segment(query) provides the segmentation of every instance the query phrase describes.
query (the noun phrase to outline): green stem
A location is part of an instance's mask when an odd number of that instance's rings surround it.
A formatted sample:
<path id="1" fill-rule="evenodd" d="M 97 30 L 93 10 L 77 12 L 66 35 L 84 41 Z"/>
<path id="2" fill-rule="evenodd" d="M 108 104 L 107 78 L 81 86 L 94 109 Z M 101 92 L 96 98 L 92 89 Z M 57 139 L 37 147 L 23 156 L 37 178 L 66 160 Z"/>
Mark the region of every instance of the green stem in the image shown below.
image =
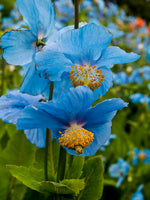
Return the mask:
<path id="1" fill-rule="evenodd" d="M 78 29 L 79 19 L 79 0 L 74 0 L 75 12 L 75 24 L 74 28 L 77 29 Z"/>
<path id="2" fill-rule="evenodd" d="M 44 165 L 44 169 L 45 181 L 48 181 L 48 149 L 50 152 L 50 161 L 52 173 L 53 176 L 54 174 L 54 167 L 53 158 L 52 145 L 51 136 L 51 132 L 47 127 L 46 131 L 46 135 L 45 146 L 45 156 Z M 54 83 L 55 82 L 51 82 L 50 87 L 49 100 L 52 100 L 53 91 Z M 50 149 L 49 147 L 50 144 Z"/>
<path id="3" fill-rule="evenodd" d="M 66 151 L 61 145 L 60 147 L 59 160 L 58 165 L 58 169 L 57 180 L 59 183 L 59 180 L 63 180 L 65 174 L 66 162 Z"/>
<path id="4" fill-rule="evenodd" d="M 52 142 L 52 137 L 51 130 L 49 130 L 49 146 L 50 160 L 52 173 L 53 178 L 55 174 L 54 168 L 53 155 Z"/>
<path id="5" fill-rule="evenodd" d="M 2 71 L 1 78 L 1 94 L 0 95 L 3 95 L 4 91 L 4 87 L 5 73 L 5 63 L 3 57 L 1 63 L 2 61 L 2 65 L 0 66 L 2 66 L 1 71 Z"/>
<path id="6" fill-rule="evenodd" d="M 49 134 L 49 130 L 47 127 L 46 131 L 46 135 L 45 146 L 45 155 L 44 168 L 45 181 L 48 181 L 48 148 Z"/>

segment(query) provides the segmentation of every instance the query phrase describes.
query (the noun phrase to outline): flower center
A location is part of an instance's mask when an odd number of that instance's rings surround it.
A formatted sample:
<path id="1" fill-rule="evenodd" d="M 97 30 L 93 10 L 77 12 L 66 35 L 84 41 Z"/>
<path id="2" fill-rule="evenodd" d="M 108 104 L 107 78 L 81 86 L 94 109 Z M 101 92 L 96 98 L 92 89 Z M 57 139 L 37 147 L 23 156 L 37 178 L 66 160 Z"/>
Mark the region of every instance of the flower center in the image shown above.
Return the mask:
<path id="1" fill-rule="evenodd" d="M 69 148 L 67 149 L 75 150 L 77 154 L 81 154 L 85 151 L 82 149 L 85 148 L 89 146 L 92 142 L 94 138 L 94 134 L 91 132 L 81 127 L 80 125 L 74 124 L 62 133 L 61 131 L 58 132 L 62 135 L 61 136 L 59 139 L 60 144 L 63 146 Z"/>
<path id="2" fill-rule="evenodd" d="M 94 90 L 98 88 L 99 88 L 99 85 L 100 87 L 104 79 L 104 75 L 102 74 L 101 73 L 101 69 L 97 69 L 96 66 L 96 65 L 92 67 L 90 66 L 85 65 L 81 66 L 78 66 L 80 67 L 74 66 L 76 67 L 72 66 L 72 71 L 70 73 L 70 78 L 72 83 L 74 87 L 81 85 L 87 86 L 88 87 L 92 90 Z"/>
<path id="3" fill-rule="evenodd" d="M 144 160 L 146 158 L 146 154 L 144 153 L 140 153 L 139 155 L 138 153 L 138 157 L 140 160 Z"/>

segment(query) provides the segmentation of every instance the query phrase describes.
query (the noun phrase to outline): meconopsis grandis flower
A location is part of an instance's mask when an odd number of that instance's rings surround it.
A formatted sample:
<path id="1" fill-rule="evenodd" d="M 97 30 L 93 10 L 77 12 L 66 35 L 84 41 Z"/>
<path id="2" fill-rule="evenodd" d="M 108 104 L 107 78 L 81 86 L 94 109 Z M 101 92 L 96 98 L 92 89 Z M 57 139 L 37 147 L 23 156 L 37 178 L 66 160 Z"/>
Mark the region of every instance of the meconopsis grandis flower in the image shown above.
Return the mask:
<path id="1" fill-rule="evenodd" d="M 39 1 L 41 0 L 17 0 L 17 2 L 18 8 L 28 26 L 29 26 L 29 29 L 13 30 L 10 31 L 5 33 L 1 38 L 3 52 L 3 56 L 5 59 L 9 64 L 18 65 L 24 65 L 31 62 L 34 56 L 38 51 L 40 47 L 44 45 L 44 41 L 43 40 L 47 38 L 52 30 L 54 26 L 54 10 L 53 6 L 49 0 Z"/>
<path id="2" fill-rule="evenodd" d="M 7 63 L 15 65 L 22 65 L 25 73 L 25 76 L 21 88 L 21 92 L 32 94 L 32 95 L 41 94 L 47 95 L 50 86 L 50 82 L 42 77 L 40 77 L 35 67 L 35 61 L 34 63 L 36 53 L 42 50 L 45 45 L 49 37 L 52 33 L 54 29 L 55 15 L 53 6 L 50 0 L 43 0 L 45 1 L 37 0 L 17 0 L 17 4 L 18 8 L 29 28 L 29 29 L 25 28 L 21 29 L 13 30 L 6 32 L 1 38 L 2 47 L 3 51 L 3 56 Z"/>
<path id="3" fill-rule="evenodd" d="M 59 77 L 63 80 L 68 80 L 65 89 L 71 85 L 75 87 L 81 85 L 87 86 L 94 91 L 94 95 L 98 97 L 99 95 L 103 96 L 108 90 L 112 85 L 112 73 L 110 69 L 114 64 L 120 64 L 125 63 L 132 62 L 138 59 L 139 55 L 132 53 L 127 53 L 118 47 L 114 46 L 108 46 L 112 39 L 112 34 L 103 27 L 93 24 L 88 24 L 76 30 L 72 30 L 62 33 L 57 40 L 58 42 L 56 45 L 57 51 L 62 53 L 62 55 L 57 54 L 57 62 L 60 61 L 58 66 L 54 63 L 56 62 L 52 62 L 51 50 L 49 49 L 37 54 L 36 59 L 37 69 L 43 78 L 44 75 L 54 81 Z M 63 71 L 68 73 L 63 76 Z"/>
<path id="4" fill-rule="evenodd" d="M 75 88 L 72 88 L 67 92 L 62 95 L 57 101 L 42 102 L 37 104 L 33 106 L 29 106 L 24 109 L 17 122 L 18 129 L 50 128 L 53 133 L 53 137 L 56 137 L 58 142 L 71 154 L 76 155 L 86 156 L 90 155 L 94 155 L 99 148 L 109 139 L 111 131 L 111 121 L 115 115 L 117 111 L 122 108 L 127 106 L 127 103 L 120 99 L 112 99 L 106 100 L 98 104 L 94 107 L 90 107 L 95 100 L 94 99 L 93 92 L 88 88 L 84 86 L 79 86 Z"/>

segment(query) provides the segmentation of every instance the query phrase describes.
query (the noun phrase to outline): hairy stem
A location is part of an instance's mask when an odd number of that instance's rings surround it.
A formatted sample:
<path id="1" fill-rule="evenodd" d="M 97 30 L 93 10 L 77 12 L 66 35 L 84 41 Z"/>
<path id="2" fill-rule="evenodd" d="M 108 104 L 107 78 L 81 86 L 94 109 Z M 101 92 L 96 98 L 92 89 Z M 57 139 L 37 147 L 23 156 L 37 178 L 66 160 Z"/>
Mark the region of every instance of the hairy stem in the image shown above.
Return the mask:
<path id="1" fill-rule="evenodd" d="M 50 151 L 50 161 L 52 173 L 53 176 L 54 174 L 54 166 L 53 159 L 52 144 L 51 136 L 51 132 L 47 127 L 46 131 L 46 135 L 45 148 L 45 156 L 44 165 L 44 169 L 45 181 L 48 181 L 48 151 Z M 50 87 L 49 100 L 52 100 L 53 91 L 54 83 L 55 82 L 51 82 Z M 50 144 L 50 148 L 49 146 Z"/>
<path id="2" fill-rule="evenodd" d="M 79 0 L 74 0 L 75 12 L 75 23 L 74 28 L 77 29 L 78 29 L 79 19 Z"/>

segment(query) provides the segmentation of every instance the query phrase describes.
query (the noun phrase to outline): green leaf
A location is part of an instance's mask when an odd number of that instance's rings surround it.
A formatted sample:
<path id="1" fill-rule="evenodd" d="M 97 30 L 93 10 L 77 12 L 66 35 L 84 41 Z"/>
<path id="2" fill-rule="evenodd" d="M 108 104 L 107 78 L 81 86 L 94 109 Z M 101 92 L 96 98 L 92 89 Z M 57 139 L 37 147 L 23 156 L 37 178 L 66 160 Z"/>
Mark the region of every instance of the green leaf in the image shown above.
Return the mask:
<path id="1" fill-rule="evenodd" d="M 65 180 L 61 181 L 61 183 L 67 186 L 72 189 L 75 193 L 77 195 L 78 195 L 80 191 L 84 189 L 85 185 L 84 179 L 63 179 Z"/>
<path id="2" fill-rule="evenodd" d="M 65 176 L 65 178 L 70 179 L 76 179 L 80 177 L 81 176 L 84 163 L 84 157 L 78 156 L 73 156 L 73 160 L 71 165 L 68 164 L 68 168 L 67 172 Z M 68 155 L 71 157 L 72 159 L 72 155 Z"/>
<path id="3" fill-rule="evenodd" d="M 78 199 L 81 200 L 99 200 L 101 198 L 103 189 L 103 172 L 104 172 L 102 159 L 101 158 L 100 156 L 94 156 L 96 157 L 89 158 L 85 163 L 83 169 L 83 173 L 81 178 L 85 178 L 85 186 L 84 190 L 82 190 L 80 194 Z"/>
<path id="4" fill-rule="evenodd" d="M 54 194 L 67 195 L 74 195 L 80 193 L 78 192 L 84 188 L 84 180 L 82 179 L 77 179 L 73 180 L 73 179 L 68 180 L 64 180 L 60 183 L 55 182 L 51 181 L 43 181 L 44 179 L 43 171 L 33 168 L 28 168 L 23 166 L 19 166 L 9 165 L 7 167 L 13 176 L 15 177 L 25 185 L 28 187 L 41 193 L 49 194 L 50 195 Z"/>

